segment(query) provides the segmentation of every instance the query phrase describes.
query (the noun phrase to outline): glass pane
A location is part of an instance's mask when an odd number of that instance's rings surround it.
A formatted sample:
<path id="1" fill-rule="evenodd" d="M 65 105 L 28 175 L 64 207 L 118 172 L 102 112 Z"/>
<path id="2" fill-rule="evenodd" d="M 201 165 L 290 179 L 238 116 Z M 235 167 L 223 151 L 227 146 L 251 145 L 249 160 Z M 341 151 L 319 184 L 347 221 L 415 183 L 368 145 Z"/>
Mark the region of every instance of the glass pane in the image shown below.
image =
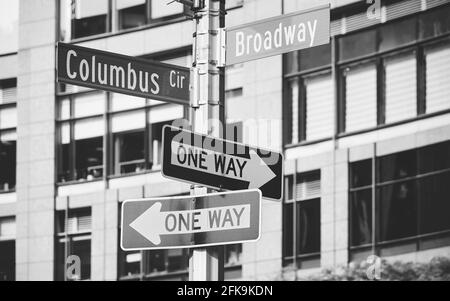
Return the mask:
<path id="1" fill-rule="evenodd" d="M 372 242 L 372 190 L 370 189 L 351 193 L 351 246 L 358 246 L 368 244 Z"/>
<path id="2" fill-rule="evenodd" d="M 127 29 L 141 26 L 145 25 L 147 21 L 147 17 L 146 10 L 147 8 L 145 4 L 144 5 L 140 5 L 131 7 L 124 8 L 119 10 L 119 29 Z"/>
<path id="3" fill-rule="evenodd" d="M 74 117 L 76 118 L 90 116 L 103 114 L 105 111 L 105 93 L 88 93 L 90 94 L 79 95 L 74 98 Z"/>
<path id="4" fill-rule="evenodd" d="M 303 50 L 300 51 L 299 59 L 300 63 L 300 71 L 303 71 L 315 68 L 322 67 L 329 65 L 331 65 L 331 43 L 328 44 Z"/>
<path id="5" fill-rule="evenodd" d="M 448 173 L 427 177 L 419 180 L 420 206 L 421 223 L 420 227 L 421 233 L 419 234 L 424 234 L 442 231 L 446 230 L 450 230 L 450 173 Z"/>
<path id="6" fill-rule="evenodd" d="M 183 249 L 172 249 L 165 252 L 167 252 L 168 262 L 168 272 L 182 271 L 187 269 L 188 268 L 189 260 L 188 256 L 185 250 Z"/>
<path id="7" fill-rule="evenodd" d="M 380 32 L 380 42 L 379 51 L 385 51 L 400 47 L 406 44 L 414 42 L 417 38 L 417 22 L 416 18 L 409 18 L 399 22 L 395 22 L 382 26 Z"/>
<path id="8" fill-rule="evenodd" d="M 0 192 L 7 192 L 15 189 L 16 183 L 16 159 L 17 141 L 8 141 L 0 140 Z"/>
<path id="9" fill-rule="evenodd" d="M 445 7 L 440 7 L 424 14 L 420 16 L 420 39 L 424 39 L 439 36 L 444 34 L 450 32 L 450 17 L 449 19 L 450 11 L 450 5 Z"/>
<path id="10" fill-rule="evenodd" d="M 15 241 L 0 241 L 0 281 L 15 281 L 15 263 L 16 259 L 15 254 Z"/>
<path id="11" fill-rule="evenodd" d="M 320 199 L 314 199 L 316 200 L 303 201 L 298 203 L 297 208 L 297 243 L 297 250 L 298 254 L 308 254 L 313 253 L 320 252 L 320 228 L 321 224 L 320 209 Z"/>
<path id="12" fill-rule="evenodd" d="M 379 241 L 387 241 L 414 236 L 417 234 L 417 195 L 416 184 L 415 180 L 406 182 L 389 185 L 379 188 L 378 203 L 380 224 L 379 231 Z"/>
<path id="13" fill-rule="evenodd" d="M 351 188 L 354 188 L 367 186 L 372 184 L 372 161 L 373 160 L 369 159 L 368 160 L 360 161 L 352 163 L 350 168 L 351 170 Z"/>
<path id="14" fill-rule="evenodd" d="M 450 109 L 450 84 L 448 80 L 450 77 L 450 43 L 445 44 L 438 47 L 434 47 L 425 51 L 426 81 L 426 113 L 433 113 Z"/>
<path id="15" fill-rule="evenodd" d="M 285 74 L 293 73 L 299 71 L 299 51 L 293 51 L 284 55 L 284 70 Z"/>
<path id="16" fill-rule="evenodd" d="M 9 107 L 11 108 L 6 108 L 0 109 L 0 129 L 14 128 L 17 127 L 17 111 L 16 107 Z"/>
<path id="17" fill-rule="evenodd" d="M 165 250 L 157 250 L 153 251 L 150 251 L 145 253 L 147 257 L 147 266 L 146 273 L 152 274 L 155 273 L 162 272 L 166 271 L 166 261 Z"/>
<path id="18" fill-rule="evenodd" d="M 290 204 L 283 204 L 283 257 L 289 257 L 293 256 L 293 226 L 294 228 L 293 221 L 293 203 L 288 203 Z"/>
<path id="19" fill-rule="evenodd" d="M 378 182 L 382 183 L 385 182 L 403 178 L 408 177 L 415 176 L 417 173 L 417 150 L 412 150 L 381 157 L 380 156 L 378 163 L 379 171 L 378 178 L 379 176 Z"/>
<path id="20" fill-rule="evenodd" d="M 18 51 L 18 30 L 19 8 L 19 1 L 0 0 L 0 41 L 3 41 L 0 44 L 0 54 L 14 53 Z"/>
<path id="21" fill-rule="evenodd" d="M 140 267 L 142 256 L 141 257 L 141 252 L 125 252 L 121 250 L 119 250 L 120 254 L 119 255 L 119 277 L 123 277 L 127 276 L 138 275 L 140 274 Z"/>
<path id="22" fill-rule="evenodd" d="M 14 79 L 0 80 L 0 104 L 13 103 L 17 102 L 17 78 L 12 78 Z"/>
<path id="23" fill-rule="evenodd" d="M 225 248 L 225 266 L 234 266 L 239 265 L 241 264 L 242 244 L 238 244 L 234 245 L 226 245 Z"/>
<path id="24" fill-rule="evenodd" d="M 94 1 L 90 0 L 76 0 L 74 4 L 75 4 L 75 12 L 74 17 L 72 20 L 72 38 L 78 38 L 98 34 L 105 33 L 107 26 L 107 16 L 109 4 L 108 5 L 109 0 L 98 0 Z"/>
<path id="25" fill-rule="evenodd" d="M 418 149 L 418 173 L 421 174 L 442 170 L 450 168 L 450 142 L 442 143 L 425 147 Z"/>
<path id="26" fill-rule="evenodd" d="M 375 29 L 369 30 L 358 33 L 345 36 L 339 40 L 339 53 L 340 61 L 345 60 L 358 58 L 359 57 L 376 53 L 377 49 L 376 41 L 377 41 L 376 35 L 376 31 Z"/>
<path id="27" fill-rule="evenodd" d="M 91 180 L 103 177 L 103 137 L 95 137 L 97 138 L 92 138 L 80 140 L 75 140 L 75 151 L 76 173 L 76 180 Z"/>
<path id="28" fill-rule="evenodd" d="M 144 140 L 145 131 L 140 131 L 116 135 L 115 139 L 116 146 L 115 159 L 116 169 L 117 173 L 123 174 L 130 173 L 145 171 Z"/>
<path id="29" fill-rule="evenodd" d="M 111 96 L 111 111 L 115 112 L 118 111 L 128 110 L 131 109 L 144 107 L 146 104 L 146 100 L 147 99 L 130 96 L 123 94 L 112 93 Z"/>
<path id="30" fill-rule="evenodd" d="M 291 132 L 291 144 L 295 144 L 299 142 L 300 138 L 299 125 L 300 121 L 299 93 L 299 82 L 298 77 L 294 79 L 289 81 L 288 84 L 288 101 L 290 102 L 291 110 L 292 114 L 290 119 L 292 124 L 290 128 Z"/>
<path id="31" fill-rule="evenodd" d="M 71 247 L 72 251 L 70 255 L 75 255 L 79 257 L 80 258 L 81 266 L 81 279 L 79 280 L 87 280 L 91 278 L 91 243 L 90 239 L 85 239 L 87 240 L 72 240 L 71 243 Z"/>
<path id="32" fill-rule="evenodd" d="M 285 184 L 284 191 L 285 200 L 293 200 L 294 198 L 293 194 L 294 182 L 294 175 L 290 175 L 285 177 L 284 186 Z"/>

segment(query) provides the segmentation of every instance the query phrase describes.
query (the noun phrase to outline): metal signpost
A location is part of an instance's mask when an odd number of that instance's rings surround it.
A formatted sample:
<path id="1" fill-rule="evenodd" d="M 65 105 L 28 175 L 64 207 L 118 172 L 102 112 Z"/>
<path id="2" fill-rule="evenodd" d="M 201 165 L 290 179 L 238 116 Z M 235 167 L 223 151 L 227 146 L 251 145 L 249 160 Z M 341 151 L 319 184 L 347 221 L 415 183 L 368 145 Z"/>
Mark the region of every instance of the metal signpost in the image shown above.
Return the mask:
<path id="1" fill-rule="evenodd" d="M 190 92 L 189 86 L 190 78 L 190 71 L 188 68 L 132 57 L 91 49 L 70 44 L 58 43 L 57 48 L 58 61 L 57 66 L 57 78 L 59 82 L 130 95 L 145 98 L 150 98 L 163 101 L 187 105 L 189 104 Z"/>
<path id="2" fill-rule="evenodd" d="M 59 82 L 190 106 L 190 131 L 167 126 L 163 130 L 163 161 L 162 172 L 164 176 L 191 183 L 191 196 L 125 201 L 122 207 L 122 221 L 121 248 L 127 250 L 190 248 L 189 280 L 224 280 L 224 244 L 258 240 L 260 235 L 261 215 L 261 197 L 278 201 L 282 199 L 283 181 L 283 154 L 220 139 L 226 135 L 220 130 L 225 129 L 225 66 L 329 43 L 330 37 L 330 5 L 231 28 L 225 29 L 225 0 L 175 0 L 192 9 L 195 28 L 193 47 L 193 65 L 192 69 L 61 43 L 57 43 L 57 78 Z M 223 193 L 211 193 L 205 186 L 218 190 L 243 190 Z"/>
<path id="3" fill-rule="evenodd" d="M 121 246 L 123 250 L 129 251 L 149 249 L 159 249 L 204 247 L 214 245 L 232 244 L 258 240 L 260 235 L 261 197 L 260 190 L 246 190 L 233 192 L 208 194 L 201 196 L 189 196 L 125 201 L 122 206 L 122 221 Z"/>
<path id="4" fill-rule="evenodd" d="M 242 144 L 204 135 L 200 135 L 189 131 L 165 125 L 163 129 L 163 147 L 162 174 L 166 177 L 191 183 L 203 185 L 216 189 L 236 190 L 245 189 L 260 189 L 264 198 L 271 200 L 280 201 L 282 197 L 283 177 L 283 157 L 281 153 L 252 147 Z"/>

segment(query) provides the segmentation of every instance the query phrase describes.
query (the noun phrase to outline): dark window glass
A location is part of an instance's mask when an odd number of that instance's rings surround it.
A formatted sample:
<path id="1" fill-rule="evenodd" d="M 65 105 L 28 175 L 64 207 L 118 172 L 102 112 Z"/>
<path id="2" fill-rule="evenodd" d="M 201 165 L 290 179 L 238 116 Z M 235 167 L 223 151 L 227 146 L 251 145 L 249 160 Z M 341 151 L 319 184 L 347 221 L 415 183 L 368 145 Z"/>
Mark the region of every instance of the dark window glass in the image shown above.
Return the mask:
<path id="1" fill-rule="evenodd" d="M 81 272 L 81 279 L 67 279 L 70 280 L 86 280 L 90 279 L 91 275 L 91 243 L 90 238 L 81 237 L 75 238 L 69 235 L 69 240 L 67 244 L 67 248 L 68 256 L 74 255 L 80 257 L 81 268 L 80 266 Z M 56 271 L 56 281 L 65 281 L 65 273 L 66 269 L 69 265 L 66 266 L 65 245 L 65 239 L 61 238 L 56 244 L 56 260 L 57 264 Z"/>
<path id="2" fill-rule="evenodd" d="M 424 178 L 418 180 L 419 184 L 420 210 L 421 217 L 420 234 L 424 234 L 442 231 L 446 230 L 450 230 L 450 173 L 445 173 Z"/>
<path id="3" fill-rule="evenodd" d="M 358 246 L 368 244 L 372 242 L 372 189 L 367 189 L 365 190 L 359 191 L 351 193 L 351 246 Z"/>
<path id="4" fill-rule="evenodd" d="M 15 241 L 13 240 L 11 241 L 0 241 L 0 281 L 15 281 Z"/>
<path id="5" fill-rule="evenodd" d="M 146 4 L 127 8 L 120 10 L 119 11 L 119 25 L 120 29 L 127 29 L 142 26 L 146 24 L 147 15 L 146 12 Z"/>
<path id="6" fill-rule="evenodd" d="M 285 186 L 284 197 L 285 195 L 285 200 L 292 200 L 294 199 L 293 192 L 293 188 L 294 184 L 293 183 L 294 179 L 294 175 L 290 175 L 285 177 L 285 181 L 284 182 Z"/>
<path id="7" fill-rule="evenodd" d="M 103 177 L 103 137 L 96 137 L 94 138 L 84 139 L 75 141 L 75 157 L 77 175 L 76 179 L 90 180 Z"/>
<path id="8" fill-rule="evenodd" d="M 380 157 L 379 162 L 379 182 L 383 182 L 390 181 L 407 177 L 415 176 L 417 173 L 417 154 L 416 150 L 411 150 L 413 151 L 408 151 L 394 154 L 382 157 Z"/>
<path id="9" fill-rule="evenodd" d="M 450 5 L 445 7 L 440 7 L 424 14 L 420 16 L 420 39 L 424 39 L 429 38 L 436 37 L 444 34 L 450 32 Z"/>
<path id="10" fill-rule="evenodd" d="M 371 30 L 368 30 L 354 34 L 352 34 L 345 36 L 339 40 L 339 56 L 341 61 L 344 60 L 352 59 L 363 56 L 373 54 L 377 51 L 377 37 L 376 39 L 377 34 L 375 29 Z"/>
<path id="11" fill-rule="evenodd" d="M 6 192 L 15 189 L 16 183 L 16 141 L 0 141 L 0 192 Z"/>
<path id="12" fill-rule="evenodd" d="M 73 24 L 72 27 L 73 33 L 72 35 L 74 39 L 98 34 L 106 33 L 107 15 L 99 15 L 101 16 L 96 16 L 79 19 L 72 19 Z"/>
<path id="13" fill-rule="evenodd" d="M 300 71 L 304 71 L 307 70 L 326 66 L 331 64 L 331 43 L 324 45 L 312 48 L 310 48 L 300 51 L 299 58 L 300 67 Z"/>
<path id="14" fill-rule="evenodd" d="M 241 264 L 242 244 L 236 244 L 234 245 L 226 245 L 225 248 L 225 259 L 224 257 L 225 262 L 225 266 L 234 266 L 239 265 Z"/>
<path id="15" fill-rule="evenodd" d="M 351 188 L 354 188 L 368 186 L 372 184 L 372 160 L 371 159 L 357 162 L 351 164 Z"/>
<path id="16" fill-rule="evenodd" d="M 61 160 L 60 164 L 61 167 L 60 182 L 64 182 L 73 180 L 71 173 L 70 166 L 70 144 L 61 144 Z"/>
<path id="17" fill-rule="evenodd" d="M 284 73 L 287 74 L 297 72 L 299 69 L 299 51 L 294 51 L 287 53 L 284 57 Z"/>
<path id="18" fill-rule="evenodd" d="M 417 194 L 415 181 L 404 182 L 385 186 L 379 189 L 379 203 L 378 201 L 380 223 L 379 228 L 380 232 L 379 235 L 380 241 L 386 241 L 414 236 L 417 234 Z"/>
<path id="19" fill-rule="evenodd" d="M 136 275 L 140 275 L 141 256 L 141 252 L 125 252 L 120 249 L 119 252 L 120 252 L 119 257 L 119 277 L 124 277 Z"/>
<path id="20" fill-rule="evenodd" d="M 320 252 L 320 207 L 320 199 L 314 199 L 316 200 L 311 200 L 299 202 L 300 206 L 297 206 L 298 213 L 297 232 L 297 252 L 300 254 L 307 254 Z"/>
<path id="21" fill-rule="evenodd" d="M 380 42 L 379 51 L 385 51 L 400 47 L 406 44 L 413 42 L 417 39 L 417 22 L 416 18 L 410 18 L 399 22 L 395 22 L 382 26 L 380 30 Z"/>
<path id="22" fill-rule="evenodd" d="M 450 142 L 447 142 L 418 149 L 418 173 L 421 174 L 442 170 L 450 168 Z"/>
<path id="23" fill-rule="evenodd" d="M 127 133 L 115 134 L 115 141 L 116 144 L 115 149 L 115 167 L 116 173 L 123 174 L 139 172 L 145 170 L 144 143 L 144 137 L 145 133 L 143 129 L 142 131 Z"/>
<path id="24" fill-rule="evenodd" d="M 186 249 L 174 249 L 172 250 L 160 250 L 150 251 L 145 253 L 147 257 L 146 266 L 146 271 L 149 275 L 164 272 L 175 272 L 184 271 L 188 268 L 189 262 L 189 257 Z"/>
<path id="25" fill-rule="evenodd" d="M 293 226 L 294 228 L 293 219 L 293 203 L 283 204 L 283 257 L 292 257 L 293 255 Z"/>

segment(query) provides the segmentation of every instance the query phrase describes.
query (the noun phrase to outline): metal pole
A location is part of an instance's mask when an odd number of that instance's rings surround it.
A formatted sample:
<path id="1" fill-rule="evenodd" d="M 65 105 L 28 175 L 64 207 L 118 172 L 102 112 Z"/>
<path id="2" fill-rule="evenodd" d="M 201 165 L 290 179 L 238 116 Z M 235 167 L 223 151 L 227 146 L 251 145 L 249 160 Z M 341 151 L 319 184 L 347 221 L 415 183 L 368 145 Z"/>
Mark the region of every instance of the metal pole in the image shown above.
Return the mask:
<path id="1" fill-rule="evenodd" d="M 223 94 L 220 90 L 224 88 L 223 82 L 224 70 L 218 67 L 219 57 L 218 45 L 219 39 L 219 27 L 224 24 L 224 0 L 206 0 L 204 8 L 195 11 L 194 18 L 196 30 L 194 35 L 193 52 L 193 79 L 193 99 L 191 99 L 191 123 L 193 131 L 202 134 L 208 134 L 219 138 L 223 135 L 224 121 L 224 103 Z M 189 266 L 189 281 L 222 281 L 224 278 L 224 261 L 223 246 L 194 249 L 190 250 Z M 191 189 L 191 195 L 207 194 L 207 189 L 201 186 L 193 185 Z"/>

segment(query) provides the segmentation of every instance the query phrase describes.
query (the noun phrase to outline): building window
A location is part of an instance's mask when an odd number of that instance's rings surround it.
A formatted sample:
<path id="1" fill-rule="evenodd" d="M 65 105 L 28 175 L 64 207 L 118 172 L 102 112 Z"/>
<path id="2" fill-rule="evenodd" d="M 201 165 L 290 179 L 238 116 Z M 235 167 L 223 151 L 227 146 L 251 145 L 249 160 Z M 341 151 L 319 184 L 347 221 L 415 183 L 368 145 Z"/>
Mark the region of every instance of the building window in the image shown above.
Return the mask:
<path id="1" fill-rule="evenodd" d="M 17 125 L 17 111 L 16 107 L 17 91 L 17 83 L 16 79 L 0 80 L 0 193 L 5 192 L 10 192 L 15 190 L 16 182 L 16 161 L 17 139 L 17 135 L 16 131 Z"/>
<path id="2" fill-rule="evenodd" d="M 434 9 L 353 33 L 335 36 L 336 57 L 332 58 L 330 45 L 326 45 L 290 53 L 284 55 L 284 87 L 285 143 L 289 145 L 307 142 L 316 142 L 333 136 L 335 110 L 337 113 L 337 130 L 339 135 L 371 130 L 381 126 L 413 120 L 424 114 L 432 114 L 450 111 L 450 84 L 443 79 L 448 78 L 450 67 L 450 26 L 447 17 L 450 13 L 450 5 L 444 5 Z M 332 63 L 337 68 L 336 79 L 330 76 Z M 334 111 L 335 103 L 339 105 Z M 334 85 L 337 90 L 334 94 Z"/>
<path id="3" fill-rule="evenodd" d="M 56 280 L 58 281 L 71 280 L 89 280 L 91 277 L 91 237 L 92 225 L 91 208 L 84 208 L 80 209 L 70 209 L 67 211 L 58 211 L 56 214 L 56 230 L 55 255 L 55 264 Z M 66 261 L 68 257 L 73 255 L 80 257 L 81 269 L 81 274 L 79 279 L 65 279 L 66 275 Z"/>
<path id="4" fill-rule="evenodd" d="M 105 93 L 101 92 L 76 94 L 59 100 L 59 118 L 60 142 L 59 155 L 60 161 L 58 165 L 59 169 L 59 182 L 85 181 L 89 181 L 102 178 L 104 174 L 103 168 L 103 138 L 105 134 L 105 124 L 104 119 L 106 99 Z"/>
<path id="5" fill-rule="evenodd" d="M 0 220 L 0 277 L 0 281 L 15 281 L 15 248 L 16 228 L 15 217 L 2 217 Z"/>
<path id="6" fill-rule="evenodd" d="M 99 0 L 95 1 L 81 0 L 61 0 L 60 5 L 60 39 L 63 41 L 70 41 L 75 39 L 124 30 L 141 27 L 146 25 L 165 21 L 178 18 L 182 16 L 184 12 L 184 6 L 178 3 L 174 3 L 169 5 L 163 1 L 157 0 Z"/>
<path id="7" fill-rule="evenodd" d="M 373 249 L 379 254 L 385 256 L 421 250 L 450 244 L 450 205 L 448 201 L 449 189 L 447 183 L 450 183 L 450 142 L 446 142 L 376 158 L 375 180 L 373 178 L 372 159 L 350 163 L 350 248 L 353 259 L 363 258 L 365 254 Z M 375 186 L 375 204 L 373 198 Z M 375 230 L 373 227 L 373 221 L 375 221 Z"/>
<path id="8" fill-rule="evenodd" d="M 321 230 L 320 187 L 320 172 L 313 172 L 302 174 L 290 175 L 285 178 L 285 200 L 283 206 L 283 266 L 304 269 L 320 267 L 320 244 Z"/>

